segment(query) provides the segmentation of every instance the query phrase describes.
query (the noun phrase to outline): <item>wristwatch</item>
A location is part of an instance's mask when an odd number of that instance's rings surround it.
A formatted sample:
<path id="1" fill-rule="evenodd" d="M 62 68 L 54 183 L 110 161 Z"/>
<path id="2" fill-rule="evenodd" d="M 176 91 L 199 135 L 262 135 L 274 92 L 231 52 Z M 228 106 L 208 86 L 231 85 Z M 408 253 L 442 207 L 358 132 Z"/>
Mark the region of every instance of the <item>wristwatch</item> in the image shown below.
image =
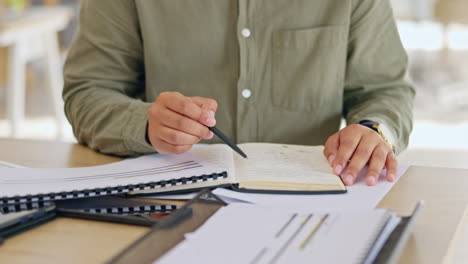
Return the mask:
<path id="1" fill-rule="evenodd" d="M 393 152 L 395 153 L 395 147 L 386 137 L 382 131 L 382 130 L 379 123 L 374 121 L 366 120 L 362 120 L 364 121 L 359 122 L 359 124 L 369 128 L 373 130 L 379 134 L 384 140 L 386 142 L 391 146 Z"/>

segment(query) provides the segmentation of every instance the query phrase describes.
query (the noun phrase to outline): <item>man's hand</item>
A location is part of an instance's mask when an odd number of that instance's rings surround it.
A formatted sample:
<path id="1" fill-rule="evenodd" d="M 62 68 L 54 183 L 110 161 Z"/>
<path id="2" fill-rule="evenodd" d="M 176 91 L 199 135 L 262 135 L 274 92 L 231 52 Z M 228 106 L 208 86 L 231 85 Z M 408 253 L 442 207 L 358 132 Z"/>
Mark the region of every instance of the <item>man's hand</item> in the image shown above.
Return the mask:
<path id="1" fill-rule="evenodd" d="M 353 124 L 332 135 L 327 141 L 325 145 L 324 154 L 332 167 L 335 175 L 343 175 L 343 180 L 346 185 L 352 185 L 355 181 L 358 174 L 367 163 L 369 167 L 366 177 L 366 183 L 371 186 L 376 184 L 379 176 L 385 166 L 387 169 L 386 179 L 391 182 L 395 181 L 398 163 L 390 145 L 377 133 L 367 127 L 357 124 Z M 347 170 L 343 171 L 347 164 Z"/>
<path id="2" fill-rule="evenodd" d="M 163 92 L 158 97 L 148 112 L 148 137 L 155 150 L 163 154 L 179 154 L 188 151 L 191 147 L 202 139 L 212 139 L 213 133 L 207 128 L 216 125 L 215 114 L 217 107 L 217 102 L 213 99 L 198 97 L 186 97 L 177 92 Z"/>

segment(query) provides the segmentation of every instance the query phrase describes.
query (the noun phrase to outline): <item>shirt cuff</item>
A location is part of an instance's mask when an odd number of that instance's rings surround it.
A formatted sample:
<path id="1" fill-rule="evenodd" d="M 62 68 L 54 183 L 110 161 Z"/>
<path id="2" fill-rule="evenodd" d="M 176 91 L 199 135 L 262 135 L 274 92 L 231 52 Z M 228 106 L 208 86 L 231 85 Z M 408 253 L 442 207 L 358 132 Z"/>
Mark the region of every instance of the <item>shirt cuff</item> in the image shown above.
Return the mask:
<path id="1" fill-rule="evenodd" d="M 156 152 L 154 148 L 146 141 L 146 138 L 148 118 L 147 113 L 152 104 L 139 101 L 133 103 L 130 107 L 131 115 L 126 125 L 125 123 L 122 133 L 122 137 L 124 141 L 124 145 L 127 150 L 132 153 L 137 154 L 147 154 Z"/>

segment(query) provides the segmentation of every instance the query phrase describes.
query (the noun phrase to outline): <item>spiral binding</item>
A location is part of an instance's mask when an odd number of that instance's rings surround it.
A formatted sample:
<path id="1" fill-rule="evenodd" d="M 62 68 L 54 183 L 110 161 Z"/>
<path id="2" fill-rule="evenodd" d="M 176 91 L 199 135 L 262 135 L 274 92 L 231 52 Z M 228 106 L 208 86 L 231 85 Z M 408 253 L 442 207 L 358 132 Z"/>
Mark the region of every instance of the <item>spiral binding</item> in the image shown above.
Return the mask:
<path id="1" fill-rule="evenodd" d="M 141 206 L 114 207 L 106 208 L 96 208 L 76 209 L 74 210 L 79 211 L 92 213 L 105 214 L 132 215 L 146 213 L 167 213 L 172 212 L 180 208 L 180 206 L 174 205 L 145 205 Z M 46 207 L 52 204 L 52 202 L 38 202 L 40 203 L 23 204 L 16 206 L 1 207 L 1 213 L 4 214 L 19 212 L 20 211 L 31 210 L 39 208 Z"/>
<path id="2" fill-rule="evenodd" d="M 172 205 L 147 205 L 143 206 L 133 206 L 127 207 L 105 208 L 96 208 L 82 209 L 81 211 L 92 213 L 105 214 L 132 215 L 146 213 L 167 213 L 172 212 L 180 208 L 182 206 Z"/>
<path id="3" fill-rule="evenodd" d="M 99 196 L 121 194 L 136 191 L 161 188 L 206 182 L 215 181 L 219 179 L 224 179 L 228 177 L 227 172 L 213 174 L 188 177 L 153 182 L 111 187 L 103 188 L 87 189 L 79 191 L 62 192 L 58 193 L 40 194 L 32 196 L 31 195 L 27 196 L 3 197 L 0 198 L 0 213 L 7 213 L 33 209 L 43 207 L 49 205 L 51 201 L 69 199 L 94 197 Z"/>

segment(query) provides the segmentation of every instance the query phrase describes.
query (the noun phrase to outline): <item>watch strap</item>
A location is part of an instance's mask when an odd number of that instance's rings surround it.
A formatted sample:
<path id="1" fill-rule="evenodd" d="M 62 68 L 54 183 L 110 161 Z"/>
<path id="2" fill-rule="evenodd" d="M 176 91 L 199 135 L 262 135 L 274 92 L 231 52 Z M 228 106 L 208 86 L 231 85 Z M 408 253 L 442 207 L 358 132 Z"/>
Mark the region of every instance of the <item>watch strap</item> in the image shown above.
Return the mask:
<path id="1" fill-rule="evenodd" d="M 388 143 L 391 147 L 393 152 L 395 153 L 395 145 L 391 142 L 388 139 L 382 131 L 380 123 L 374 121 L 368 120 L 364 120 L 358 123 L 373 130 L 381 136 L 387 144 Z"/>

